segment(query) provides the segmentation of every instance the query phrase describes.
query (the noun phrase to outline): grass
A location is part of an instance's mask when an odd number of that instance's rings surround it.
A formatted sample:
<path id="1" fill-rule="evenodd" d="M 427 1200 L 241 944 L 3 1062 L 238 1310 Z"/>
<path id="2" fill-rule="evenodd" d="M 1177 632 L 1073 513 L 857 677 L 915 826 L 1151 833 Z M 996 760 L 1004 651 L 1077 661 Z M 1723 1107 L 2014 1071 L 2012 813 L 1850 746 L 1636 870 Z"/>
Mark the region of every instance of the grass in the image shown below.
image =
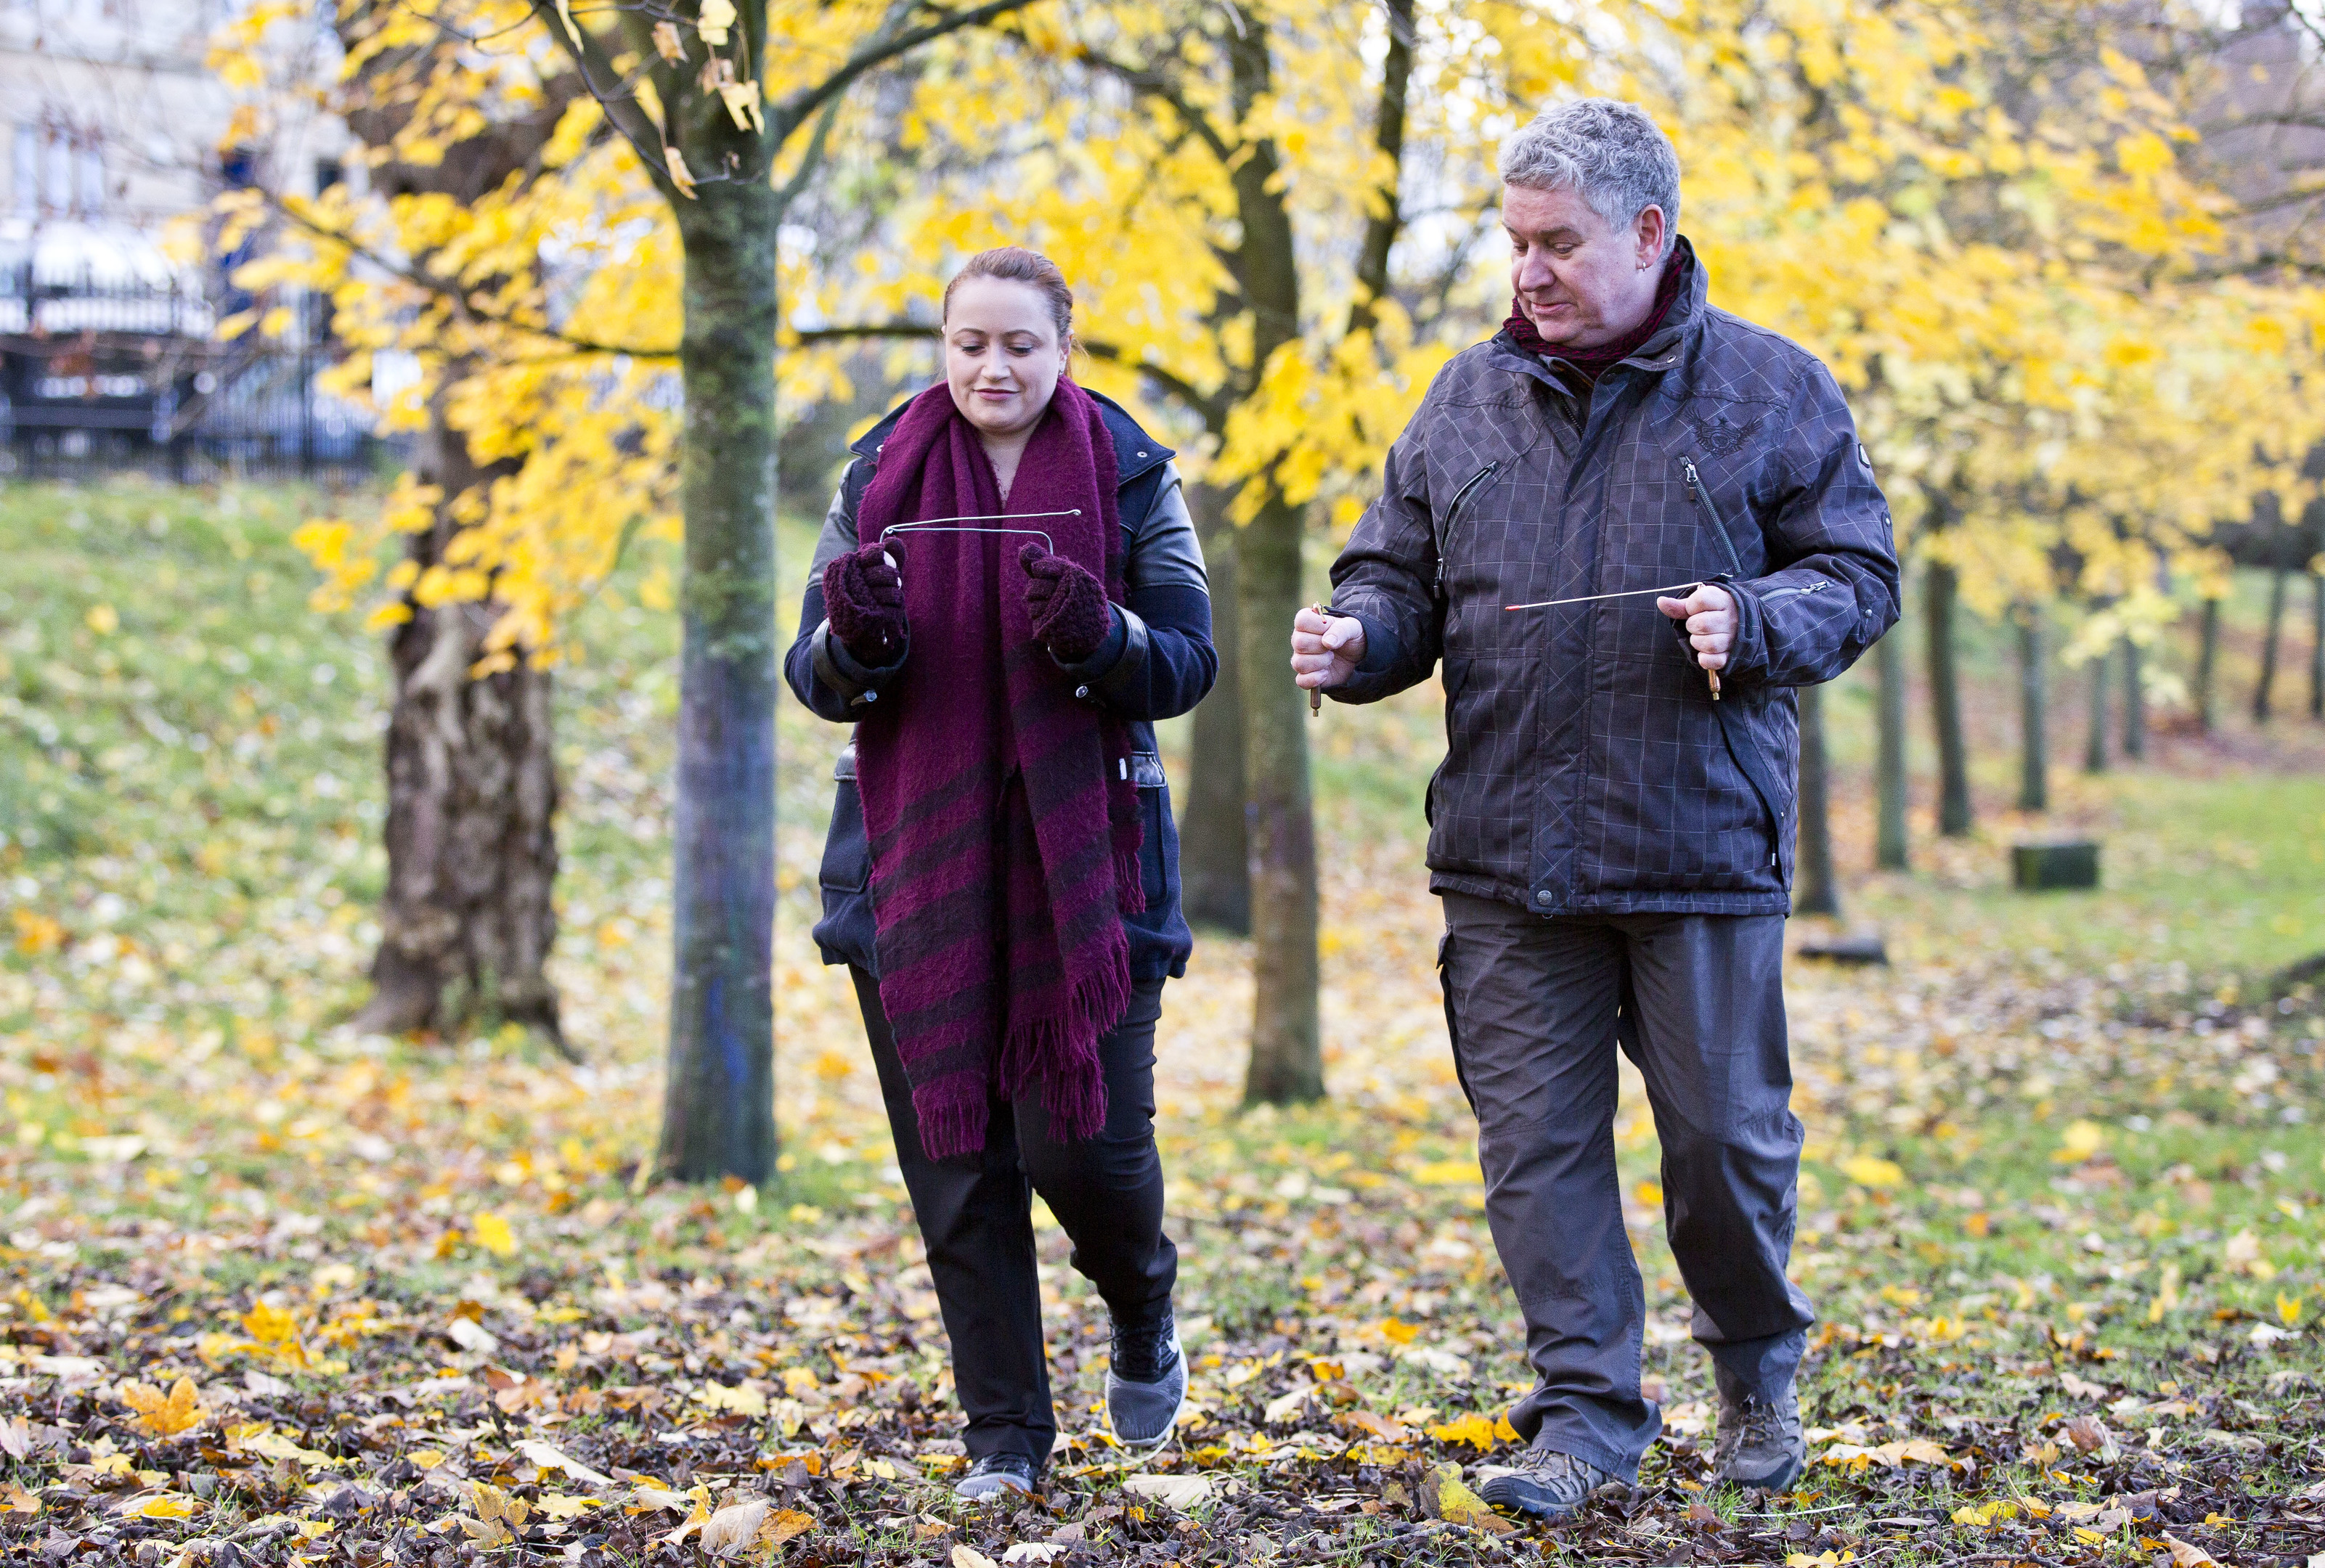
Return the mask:
<path id="1" fill-rule="evenodd" d="M 1105 1319 L 1038 1211 L 1061 1422 L 1070 1435 L 1039 1507 L 979 1511 L 952 1502 L 945 1346 L 845 984 L 805 945 L 837 728 L 783 707 L 777 981 L 783 1177 L 767 1191 L 641 1189 L 632 1178 L 653 1138 L 666 964 L 669 736 L 676 700 L 671 625 L 612 592 L 584 618 L 581 659 L 558 678 L 564 856 L 555 973 L 588 1064 L 575 1069 L 518 1034 L 384 1041 L 344 1031 L 374 939 L 382 655 L 351 623 L 307 613 L 294 493 L 119 488 L 0 492 L 0 1545 L 167 1562 L 197 1540 L 263 1562 L 691 1561 L 688 1516 L 745 1499 L 769 1505 L 755 1554 L 803 1563 L 934 1563 L 1047 1542 L 1102 1562 L 1857 1561 L 2132 1563 L 2191 1541 L 2241 1565 L 2318 1551 L 2325 1179 L 2314 1123 L 2325 1035 L 2312 996 L 2267 997 L 2266 975 L 2319 946 L 2322 797 L 2300 728 L 2160 739 L 2154 766 L 2060 781 L 2061 808 L 2040 825 L 1999 811 L 2007 748 L 1981 731 L 1981 836 L 1918 847 L 1912 876 L 1850 879 L 1850 919 L 1883 928 L 1898 963 L 1873 973 L 1796 964 L 1790 981 L 1800 1111 L 1811 1130 L 1795 1269 L 1820 1316 L 1803 1388 L 1820 1462 L 1788 1498 L 1746 1499 L 1708 1489 L 1709 1376 L 1662 1231 L 1653 1132 L 1633 1076 L 1616 1127 L 1626 1213 L 1649 1294 L 1646 1364 L 1672 1425 L 1632 1490 L 1553 1530 L 1481 1528 L 1443 1483 L 1508 1457 L 1493 1422 L 1526 1384 L 1518 1325 L 1484 1227 L 1471 1127 L 1446 1057 L 1418 846 L 1420 788 L 1442 743 L 1428 691 L 1313 724 L 1325 866 L 1327 1104 L 1238 1114 L 1248 954 L 1212 938 L 1164 1001 L 1161 1125 L 1200 1418 L 1148 1472 L 1200 1482 L 1179 1507 L 1124 1487 L 1138 1475 L 1095 1429 Z M 2108 883 L 2100 894 L 2022 898 L 2000 885 L 2007 841 L 2037 826 L 2100 833 Z M 1844 862 L 1868 861 L 1861 708 L 1836 701 Z M 208 1416 L 177 1435 L 139 1420 L 118 1387 L 187 1377 Z M 2001 709 L 2007 668 L 1972 637 L 1973 712 Z M 547 1442 L 608 1481 L 577 1479 L 523 1445 Z M 795 593 L 810 532 L 787 521 L 782 540 Z"/>

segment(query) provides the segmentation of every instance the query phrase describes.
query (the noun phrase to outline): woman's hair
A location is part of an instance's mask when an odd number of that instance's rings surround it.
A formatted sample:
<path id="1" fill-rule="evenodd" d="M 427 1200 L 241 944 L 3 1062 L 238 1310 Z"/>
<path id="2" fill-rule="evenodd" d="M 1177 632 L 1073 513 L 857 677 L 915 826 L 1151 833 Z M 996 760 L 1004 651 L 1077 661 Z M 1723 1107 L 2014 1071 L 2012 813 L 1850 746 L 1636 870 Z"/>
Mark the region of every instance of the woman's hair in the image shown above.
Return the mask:
<path id="1" fill-rule="evenodd" d="M 1027 283 L 1043 297 L 1050 308 L 1061 347 L 1070 344 L 1073 296 L 1064 275 L 1056 263 L 1039 253 L 1020 246 L 1005 246 L 987 250 L 971 257 L 948 284 L 943 296 L 943 315 L 948 318 L 953 291 L 966 280 L 982 277 Z"/>

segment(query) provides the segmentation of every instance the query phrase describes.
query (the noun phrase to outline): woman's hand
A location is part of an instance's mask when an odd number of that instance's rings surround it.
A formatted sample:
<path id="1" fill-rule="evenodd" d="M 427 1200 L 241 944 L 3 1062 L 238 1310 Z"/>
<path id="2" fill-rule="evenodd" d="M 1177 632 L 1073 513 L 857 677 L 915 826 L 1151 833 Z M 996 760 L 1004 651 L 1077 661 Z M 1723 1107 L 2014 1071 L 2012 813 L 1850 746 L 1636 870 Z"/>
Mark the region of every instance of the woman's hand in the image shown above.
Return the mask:
<path id="1" fill-rule="evenodd" d="M 1035 637 L 1062 663 L 1076 664 L 1095 656 L 1112 629 L 1112 614 L 1102 583 L 1084 568 L 1029 541 L 1021 551 L 1020 562 L 1027 575 L 1025 599 Z"/>
<path id="2" fill-rule="evenodd" d="M 829 561 L 823 574 L 823 586 L 827 613 L 832 632 L 857 663 L 878 669 L 897 661 L 906 648 L 908 628 L 900 573 L 894 559 L 875 541 Z"/>

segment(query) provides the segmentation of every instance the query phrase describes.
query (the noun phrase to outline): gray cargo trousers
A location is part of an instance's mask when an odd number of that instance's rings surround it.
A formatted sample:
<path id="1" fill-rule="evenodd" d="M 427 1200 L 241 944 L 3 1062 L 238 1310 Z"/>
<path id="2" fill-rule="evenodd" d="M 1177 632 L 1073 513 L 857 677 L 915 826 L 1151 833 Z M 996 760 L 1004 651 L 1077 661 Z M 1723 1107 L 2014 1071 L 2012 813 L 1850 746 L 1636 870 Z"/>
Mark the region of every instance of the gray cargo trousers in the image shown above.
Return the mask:
<path id="1" fill-rule="evenodd" d="M 1526 1325 L 1528 1357 L 1540 1380 L 1508 1417 L 1523 1438 L 1629 1480 L 1662 1428 L 1659 1407 L 1640 1391 L 1644 1296 L 1623 1218 L 1612 1127 L 1618 1095 L 1617 1044 L 1644 1075 L 1660 1141 L 1667 1236 L 1694 1305 L 1692 1333 L 1723 1370 L 1754 1390 L 1779 1391 L 1796 1370 L 1813 1316 L 1806 1297 L 1785 1276 L 1794 1227 L 1802 1126 L 1789 1110 L 1791 1083 L 1781 973 L 1784 919 L 1779 916 L 1667 915 L 1542 917 L 1495 900 L 1447 892 L 1440 964 L 1457 1070 L 1477 1121 L 1489 1225 Z"/>

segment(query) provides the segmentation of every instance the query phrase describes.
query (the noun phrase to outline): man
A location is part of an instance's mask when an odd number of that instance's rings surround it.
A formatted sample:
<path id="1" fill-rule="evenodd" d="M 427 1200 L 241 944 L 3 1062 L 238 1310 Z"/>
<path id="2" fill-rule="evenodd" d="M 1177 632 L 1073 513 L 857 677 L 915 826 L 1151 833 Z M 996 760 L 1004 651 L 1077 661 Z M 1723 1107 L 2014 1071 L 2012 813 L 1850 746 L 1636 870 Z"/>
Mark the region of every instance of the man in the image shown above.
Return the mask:
<path id="1" fill-rule="evenodd" d="M 1572 1511 L 1598 1484 L 1633 1479 L 1661 1418 L 1641 1390 L 1642 1285 L 1625 1232 L 1611 1134 L 1618 1044 L 1641 1067 L 1661 1137 L 1667 1230 L 1717 1373 L 1718 1476 L 1743 1486 L 1789 1487 L 1806 1457 L 1793 1380 L 1812 1314 L 1787 1277 L 1802 1129 L 1792 1114 L 1781 973 L 1798 763 L 1794 687 L 1835 678 L 1896 620 L 1899 582 L 1889 515 L 1839 388 L 1816 358 L 1774 334 L 1708 305 L 1704 269 L 1677 229 L 1680 171 L 1672 143 L 1637 106 L 1600 98 L 1553 107 L 1513 137 L 1499 161 L 1517 303 L 1502 332 L 1450 361 L 1387 457 L 1384 487 L 1334 567 L 1334 611 L 1295 619 L 1292 662 L 1301 685 L 1365 703 L 1417 684 L 1442 659 L 1450 751 L 1429 791 L 1431 880 L 1447 915 L 1440 961 L 1457 1068 L 1478 1121 L 1489 1222 L 1524 1316 L 1538 1385 L 1510 1415 L 1529 1446 L 1514 1471 L 1486 1483 L 1487 1500 L 1549 1518 Z"/>

